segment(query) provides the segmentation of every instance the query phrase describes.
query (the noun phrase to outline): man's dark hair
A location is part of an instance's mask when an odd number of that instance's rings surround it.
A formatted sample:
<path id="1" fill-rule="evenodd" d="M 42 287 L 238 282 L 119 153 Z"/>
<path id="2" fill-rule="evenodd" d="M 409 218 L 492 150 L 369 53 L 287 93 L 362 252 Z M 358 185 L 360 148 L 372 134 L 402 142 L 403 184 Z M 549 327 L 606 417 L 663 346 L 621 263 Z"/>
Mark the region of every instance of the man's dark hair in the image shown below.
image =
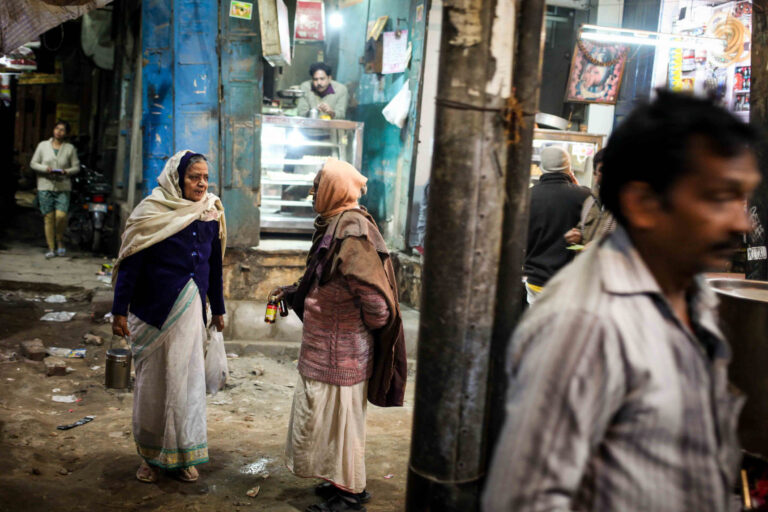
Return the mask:
<path id="1" fill-rule="evenodd" d="M 596 152 L 593 158 L 593 167 L 597 167 L 599 164 L 603 162 L 605 153 L 605 147 L 597 152 Z"/>
<path id="2" fill-rule="evenodd" d="M 314 74 L 319 70 L 324 71 L 326 75 L 331 76 L 332 68 L 323 62 L 317 62 L 310 65 L 309 72 L 310 77 L 314 77 Z"/>
<path id="3" fill-rule="evenodd" d="M 683 94 L 659 90 L 656 101 L 639 106 L 614 130 L 604 150 L 600 199 L 622 225 L 626 225 L 626 220 L 622 215 L 619 197 L 622 189 L 627 183 L 635 181 L 648 183 L 653 191 L 662 196 L 684 175 L 695 170 L 690 149 L 692 141 L 698 138 L 702 139 L 710 151 L 719 157 L 736 157 L 746 150 L 754 150 L 759 136 L 756 130 L 710 100 Z"/>
<path id="4" fill-rule="evenodd" d="M 71 127 L 70 123 L 64 120 L 57 120 L 57 121 L 54 127 L 61 125 L 64 126 L 64 127 L 66 134 L 70 134 Z"/>

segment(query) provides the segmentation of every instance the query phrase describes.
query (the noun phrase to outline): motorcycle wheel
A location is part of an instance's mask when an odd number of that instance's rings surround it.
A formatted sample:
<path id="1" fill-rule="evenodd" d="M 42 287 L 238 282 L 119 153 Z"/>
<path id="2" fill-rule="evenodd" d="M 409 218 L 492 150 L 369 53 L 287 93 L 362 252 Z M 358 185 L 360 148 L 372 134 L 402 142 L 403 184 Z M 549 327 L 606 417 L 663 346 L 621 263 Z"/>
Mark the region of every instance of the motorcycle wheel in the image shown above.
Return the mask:
<path id="1" fill-rule="evenodd" d="M 92 237 L 92 246 L 91 248 L 92 252 L 99 252 L 101 248 L 101 231 L 99 230 L 94 229 Z"/>

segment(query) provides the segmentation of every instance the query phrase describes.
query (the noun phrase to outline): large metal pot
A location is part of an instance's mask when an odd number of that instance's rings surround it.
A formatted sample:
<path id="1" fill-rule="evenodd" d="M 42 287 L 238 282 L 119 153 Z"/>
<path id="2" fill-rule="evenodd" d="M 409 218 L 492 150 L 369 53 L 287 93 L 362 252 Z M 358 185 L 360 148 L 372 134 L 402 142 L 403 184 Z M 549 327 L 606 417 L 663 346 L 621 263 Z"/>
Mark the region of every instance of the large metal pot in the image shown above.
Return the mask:
<path id="1" fill-rule="evenodd" d="M 733 357 L 729 370 L 730 381 L 748 396 L 739 421 L 739 436 L 743 449 L 768 456 L 768 282 L 728 278 L 716 278 L 707 280 L 716 292 L 720 302 L 719 310 L 723 332 L 732 347 Z"/>

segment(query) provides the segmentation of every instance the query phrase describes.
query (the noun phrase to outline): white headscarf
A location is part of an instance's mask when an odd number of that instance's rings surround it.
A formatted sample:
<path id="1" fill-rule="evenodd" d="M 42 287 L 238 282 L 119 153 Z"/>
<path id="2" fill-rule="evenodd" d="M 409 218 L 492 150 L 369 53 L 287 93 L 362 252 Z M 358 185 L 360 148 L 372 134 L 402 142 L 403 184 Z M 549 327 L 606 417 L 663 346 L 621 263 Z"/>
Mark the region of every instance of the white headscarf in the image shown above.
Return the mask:
<path id="1" fill-rule="evenodd" d="M 122 242 L 117 261 L 113 269 L 112 280 L 114 286 L 120 263 L 126 258 L 163 240 L 179 232 L 196 220 L 208 221 L 219 219 L 219 237 L 221 241 L 222 258 L 226 247 L 226 226 L 223 206 L 219 198 L 210 192 L 200 201 L 191 201 L 182 197 L 182 190 L 179 183 L 178 166 L 182 157 L 192 150 L 184 150 L 177 153 L 167 161 L 161 174 L 158 178 L 159 186 L 154 188 L 151 194 L 139 203 L 128 218 L 122 237 Z"/>

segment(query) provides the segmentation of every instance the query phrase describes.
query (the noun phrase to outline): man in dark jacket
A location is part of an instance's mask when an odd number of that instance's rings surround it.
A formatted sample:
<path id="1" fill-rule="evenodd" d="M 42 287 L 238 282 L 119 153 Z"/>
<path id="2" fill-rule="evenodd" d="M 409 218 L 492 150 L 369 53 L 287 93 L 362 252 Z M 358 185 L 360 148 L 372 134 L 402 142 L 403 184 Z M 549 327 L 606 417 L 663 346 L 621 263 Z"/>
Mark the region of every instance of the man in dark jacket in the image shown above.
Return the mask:
<path id="1" fill-rule="evenodd" d="M 543 173 L 538 184 L 532 187 L 530 201 L 530 216 L 524 272 L 529 305 L 533 302 L 545 284 L 555 273 L 572 259 L 574 253 L 568 250 L 563 234 L 579 222 L 582 205 L 590 194 L 589 190 L 574 183 L 571 171 L 570 156 L 562 147 L 549 146 L 542 149 L 540 166 Z"/>

